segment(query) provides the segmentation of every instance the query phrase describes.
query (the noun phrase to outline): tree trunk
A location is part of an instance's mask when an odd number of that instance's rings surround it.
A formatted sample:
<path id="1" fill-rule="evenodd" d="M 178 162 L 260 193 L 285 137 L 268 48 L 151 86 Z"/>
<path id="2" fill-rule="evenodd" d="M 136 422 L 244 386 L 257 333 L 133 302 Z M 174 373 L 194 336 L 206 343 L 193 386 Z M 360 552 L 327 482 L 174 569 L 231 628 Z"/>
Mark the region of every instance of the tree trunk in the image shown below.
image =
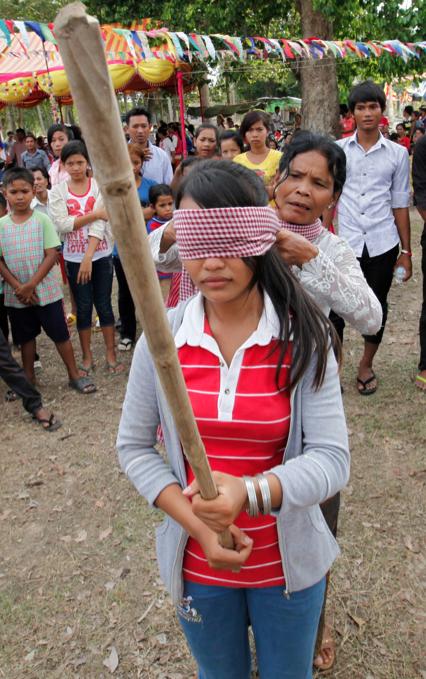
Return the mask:
<path id="1" fill-rule="evenodd" d="M 202 122 L 206 120 L 204 112 L 208 108 L 210 104 L 209 99 L 209 86 L 207 83 L 203 83 L 203 84 L 199 86 L 199 93 L 201 113 Z"/>
<path id="2" fill-rule="evenodd" d="M 312 131 L 329 134 L 340 137 L 339 114 L 339 104 L 336 63 L 334 56 L 327 56 L 320 60 L 315 60 L 302 59 L 298 73 L 301 85 L 302 103 L 302 127 Z M 298 0 L 298 6 L 301 17 L 303 38 L 315 36 L 326 40 L 332 39 L 333 33 L 332 23 L 322 14 L 313 8 L 313 0 Z"/>
<path id="3" fill-rule="evenodd" d="M 14 114 L 14 110 L 11 106 L 7 106 L 6 108 L 7 122 L 8 131 L 11 130 L 14 132 L 16 127 L 15 117 Z"/>

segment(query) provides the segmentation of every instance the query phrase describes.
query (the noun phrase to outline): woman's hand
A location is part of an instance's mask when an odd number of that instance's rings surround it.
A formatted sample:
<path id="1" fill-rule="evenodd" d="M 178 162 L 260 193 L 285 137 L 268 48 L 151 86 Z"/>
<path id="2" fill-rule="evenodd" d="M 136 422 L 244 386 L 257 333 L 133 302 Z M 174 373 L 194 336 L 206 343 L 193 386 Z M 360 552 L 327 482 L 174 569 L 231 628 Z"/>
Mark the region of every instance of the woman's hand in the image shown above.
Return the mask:
<path id="1" fill-rule="evenodd" d="M 86 284 L 91 280 L 92 270 L 92 258 L 85 255 L 80 265 L 79 270 L 77 276 L 77 284 L 82 284 L 82 285 Z"/>
<path id="2" fill-rule="evenodd" d="M 200 495 L 198 483 L 195 479 L 183 492 L 185 496 L 192 499 L 192 510 L 194 514 L 206 524 L 209 528 L 217 533 L 221 533 L 232 524 L 236 518 L 242 511 L 247 501 L 247 494 L 245 481 L 241 478 L 219 472 L 213 472 L 213 476 L 215 481 L 218 492 L 218 496 L 213 500 L 203 500 Z"/>
<path id="3" fill-rule="evenodd" d="M 162 253 L 166 252 L 176 241 L 176 233 L 172 219 L 167 225 L 164 230 L 161 238 L 159 251 Z"/>
<path id="4" fill-rule="evenodd" d="M 318 248 L 304 237 L 299 234 L 293 232 L 286 229 L 282 229 L 277 233 L 276 244 L 281 258 L 289 265 L 301 266 L 317 256 L 319 252 Z"/>
<path id="5" fill-rule="evenodd" d="M 220 569 L 231 570 L 235 572 L 239 572 L 240 568 L 248 559 L 252 550 L 253 544 L 253 540 L 244 533 L 236 526 L 230 524 L 229 529 L 232 535 L 234 542 L 234 550 L 228 549 L 221 546 L 219 540 L 219 535 L 205 526 L 201 530 L 195 537 L 202 549 L 210 567 L 216 569 Z"/>

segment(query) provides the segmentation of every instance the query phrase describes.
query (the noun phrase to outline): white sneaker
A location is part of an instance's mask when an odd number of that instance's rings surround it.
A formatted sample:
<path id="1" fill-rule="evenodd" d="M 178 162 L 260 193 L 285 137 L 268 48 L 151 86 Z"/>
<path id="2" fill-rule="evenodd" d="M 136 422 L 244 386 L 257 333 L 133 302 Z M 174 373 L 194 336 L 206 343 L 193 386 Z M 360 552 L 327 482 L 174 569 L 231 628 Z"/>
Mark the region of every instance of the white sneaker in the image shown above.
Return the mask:
<path id="1" fill-rule="evenodd" d="M 119 351 L 130 351 L 133 347 L 133 342 L 131 339 L 127 338 L 121 338 L 119 342 L 117 347 Z"/>

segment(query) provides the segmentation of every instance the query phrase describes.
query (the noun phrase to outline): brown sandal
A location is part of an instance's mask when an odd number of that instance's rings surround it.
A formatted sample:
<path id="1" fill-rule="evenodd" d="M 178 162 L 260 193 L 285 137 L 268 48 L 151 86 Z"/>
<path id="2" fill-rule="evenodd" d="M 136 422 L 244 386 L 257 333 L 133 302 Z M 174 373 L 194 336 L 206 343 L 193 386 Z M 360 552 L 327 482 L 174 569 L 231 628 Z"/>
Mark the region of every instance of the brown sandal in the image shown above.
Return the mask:
<path id="1" fill-rule="evenodd" d="M 325 632 L 327 629 L 328 635 L 323 637 L 320 650 L 318 654 L 314 660 L 314 666 L 316 670 L 320 672 L 324 672 L 330 670 L 333 666 L 335 662 L 336 654 L 336 650 L 334 638 L 330 635 L 332 629 L 325 627 Z M 322 664 L 317 664 L 317 659 L 319 655 L 323 661 Z"/>

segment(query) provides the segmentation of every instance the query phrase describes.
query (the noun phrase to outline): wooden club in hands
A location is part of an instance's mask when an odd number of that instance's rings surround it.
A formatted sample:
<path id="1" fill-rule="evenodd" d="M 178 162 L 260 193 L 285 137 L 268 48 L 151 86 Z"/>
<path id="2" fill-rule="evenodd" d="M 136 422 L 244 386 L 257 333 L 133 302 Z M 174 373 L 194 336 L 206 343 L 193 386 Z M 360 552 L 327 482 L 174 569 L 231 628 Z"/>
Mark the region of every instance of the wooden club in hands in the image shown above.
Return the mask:
<path id="1" fill-rule="evenodd" d="M 202 441 L 197 428 L 165 310 L 160 288 L 147 237 L 144 219 L 139 200 L 121 123 L 118 106 L 108 71 L 98 22 L 94 17 L 88 16 L 82 3 L 76 2 L 63 8 L 56 17 L 54 28 L 83 133 L 94 168 L 97 182 L 100 188 L 138 315 L 142 322 L 148 345 L 177 428 L 184 452 L 198 482 L 203 499 L 214 499 L 218 495 Z M 221 537 L 222 546 L 233 548 L 231 532 L 226 531 Z"/>

